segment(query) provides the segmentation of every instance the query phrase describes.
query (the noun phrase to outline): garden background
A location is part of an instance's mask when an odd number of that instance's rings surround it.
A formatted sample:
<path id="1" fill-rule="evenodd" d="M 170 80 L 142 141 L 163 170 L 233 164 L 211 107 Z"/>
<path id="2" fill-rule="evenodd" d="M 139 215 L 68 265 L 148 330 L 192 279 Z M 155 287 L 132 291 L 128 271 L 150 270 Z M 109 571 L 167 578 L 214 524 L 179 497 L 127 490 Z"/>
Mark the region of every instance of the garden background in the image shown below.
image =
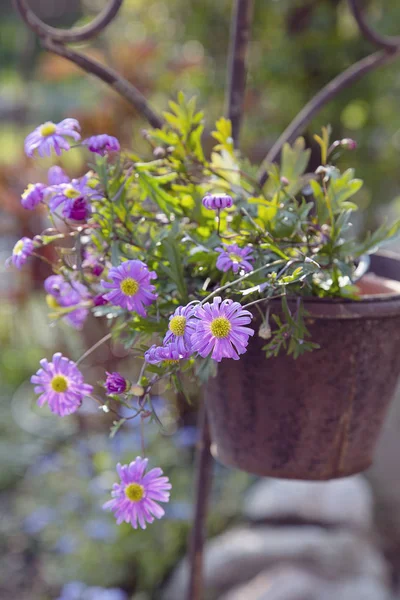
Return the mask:
<path id="1" fill-rule="evenodd" d="M 19 199 L 28 182 L 39 180 L 51 162 L 27 160 L 22 151 L 24 137 L 40 122 L 77 117 L 87 135 L 103 132 L 117 136 L 124 146 L 147 152 L 142 129 L 146 126 L 130 106 L 107 87 L 64 60 L 42 51 L 33 33 L 27 30 L 13 9 L 11 0 L 2 0 L 0 7 L 0 381 L 0 599 L 37 600 L 85 600 L 91 593 L 96 600 L 183 598 L 178 575 L 170 575 L 185 552 L 193 498 L 193 463 L 196 438 L 196 405 L 189 406 L 160 389 L 158 397 L 168 435 L 146 432 L 153 459 L 170 475 L 174 491 L 165 519 L 143 532 L 115 526 L 113 518 L 100 510 L 112 483 L 115 463 L 140 454 L 140 434 L 134 426 L 128 426 L 110 441 L 110 421 L 89 404 L 78 414 L 62 420 L 37 409 L 29 380 L 41 357 L 60 349 L 75 359 L 101 336 L 89 323 L 81 334 L 58 324 L 50 327 L 42 286 L 50 272 L 43 263 L 32 262 L 23 271 L 7 270 L 4 264 L 15 242 L 23 235 L 32 236 L 46 225 L 43 215 L 22 210 Z M 364 591 L 377 584 L 371 600 L 395 598 L 400 564 L 400 493 L 397 468 L 399 408 L 394 406 L 374 466 L 365 479 L 348 480 L 314 494 L 301 487 L 284 488 L 217 466 L 209 522 L 220 561 L 240 533 L 239 556 L 247 536 L 252 551 L 268 538 L 270 546 L 257 554 L 260 568 L 253 573 L 256 559 L 251 555 L 249 577 L 222 582 L 207 571 L 209 598 L 218 598 L 262 570 L 270 575 L 260 583 L 262 595 L 225 596 L 232 599 L 299 600 L 300 596 L 281 593 L 288 580 L 297 594 L 304 573 L 299 565 L 312 562 L 311 600 L 330 599 L 319 594 L 318 582 L 328 579 L 322 591 L 351 579 L 343 565 L 335 573 L 332 556 L 327 571 L 317 560 L 322 551 L 315 538 L 313 559 L 299 541 L 306 528 L 326 537 L 326 543 L 340 553 L 369 554 L 365 564 L 358 560 L 355 578 L 368 583 Z M 345 2 L 334 0 L 273 0 L 256 3 L 249 57 L 249 72 L 241 146 L 254 163 L 261 161 L 275 140 L 308 99 L 339 72 L 371 51 L 370 44 L 362 38 Z M 188 96 L 197 96 L 209 129 L 224 110 L 223 101 L 231 5 L 230 0 L 125 0 L 122 10 L 109 28 L 85 50 L 97 59 L 112 65 L 135 84 L 160 112 L 181 89 Z M 360 231 L 400 216 L 400 62 L 396 61 L 362 79 L 328 105 L 314 121 L 304 136 L 318 156 L 311 135 L 330 122 L 336 139 L 350 137 L 358 142 L 351 156 L 352 164 L 365 183 L 355 200 L 365 211 L 356 226 Z M 99 0 L 31 0 L 32 9 L 50 25 L 66 27 L 80 23 L 105 5 Z M 382 33 L 397 35 L 400 28 L 400 5 L 393 0 L 372 0 L 368 3 L 370 19 Z M 119 370 L 133 380 L 136 367 L 120 347 L 112 347 L 112 354 L 101 350 L 91 358 L 94 381 L 105 370 Z M 82 175 L 83 159 L 78 150 L 63 157 L 60 163 L 76 176 Z M 337 541 L 326 533 L 333 527 L 337 531 L 357 530 L 351 539 Z M 283 555 L 279 527 L 286 527 L 287 540 L 287 555 Z M 283 581 L 276 596 L 270 582 Z M 284 498 L 287 503 L 286 513 L 277 511 Z M 105 588 L 92 591 L 84 586 Z"/>

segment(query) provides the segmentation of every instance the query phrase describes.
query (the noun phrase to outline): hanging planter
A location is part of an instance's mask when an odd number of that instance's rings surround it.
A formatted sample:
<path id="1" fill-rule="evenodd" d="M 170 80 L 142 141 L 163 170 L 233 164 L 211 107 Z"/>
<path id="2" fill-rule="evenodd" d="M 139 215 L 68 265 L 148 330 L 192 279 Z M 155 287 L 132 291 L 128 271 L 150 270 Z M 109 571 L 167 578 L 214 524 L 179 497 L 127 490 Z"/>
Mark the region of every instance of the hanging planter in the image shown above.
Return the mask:
<path id="1" fill-rule="evenodd" d="M 380 277 L 366 276 L 360 283 L 361 301 L 311 298 L 302 301 L 309 315 L 307 323 L 312 340 L 320 345 L 320 349 L 302 355 L 296 360 L 285 354 L 266 360 L 262 348 L 266 341 L 257 336 L 251 341 L 247 352 L 238 363 L 221 361 L 216 378 L 209 381 L 208 410 L 215 457 L 223 463 L 258 475 L 311 480 L 322 480 L 347 476 L 364 470 L 371 464 L 374 448 L 400 372 L 400 336 L 396 334 L 400 326 L 400 257 L 388 254 L 372 256 L 371 271 Z"/>

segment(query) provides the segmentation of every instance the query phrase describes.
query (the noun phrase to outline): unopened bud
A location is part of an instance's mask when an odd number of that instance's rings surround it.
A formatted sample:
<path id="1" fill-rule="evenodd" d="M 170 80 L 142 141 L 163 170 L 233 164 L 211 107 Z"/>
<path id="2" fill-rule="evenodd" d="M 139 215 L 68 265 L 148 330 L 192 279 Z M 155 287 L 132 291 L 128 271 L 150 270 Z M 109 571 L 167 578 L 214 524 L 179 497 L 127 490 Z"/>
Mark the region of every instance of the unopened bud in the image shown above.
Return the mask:
<path id="1" fill-rule="evenodd" d="M 164 158 L 166 154 L 165 149 L 160 146 L 158 146 L 153 150 L 153 154 L 156 159 Z"/>
<path id="2" fill-rule="evenodd" d="M 285 187 L 288 186 L 290 182 L 289 181 L 286 177 L 283 176 L 280 178 L 280 182 L 284 188 Z"/>
<path id="3" fill-rule="evenodd" d="M 357 142 L 354 140 L 350 138 L 345 138 L 341 140 L 340 141 L 340 146 L 343 148 L 350 150 L 355 150 L 357 147 Z"/>
<path id="4" fill-rule="evenodd" d="M 268 320 L 265 320 L 261 325 L 258 332 L 259 337 L 263 339 L 270 339 L 272 334 L 271 333 L 271 328 L 269 324 Z"/>
<path id="5" fill-rule="evenodd" d="M 142 397 L 143 396 L 145 391 L 143 387 L 142 386 L 138 384 L 135 384 L 131 386 L 130 393 L 138 397 Z"/>

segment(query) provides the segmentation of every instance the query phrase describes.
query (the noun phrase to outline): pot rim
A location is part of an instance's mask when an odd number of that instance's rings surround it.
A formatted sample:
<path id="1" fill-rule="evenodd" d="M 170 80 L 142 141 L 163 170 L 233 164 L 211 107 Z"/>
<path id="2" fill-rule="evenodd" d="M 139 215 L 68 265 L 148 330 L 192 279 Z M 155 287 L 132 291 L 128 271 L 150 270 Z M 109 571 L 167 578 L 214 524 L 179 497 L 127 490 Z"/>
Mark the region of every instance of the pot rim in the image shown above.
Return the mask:
<path id="1" fill-rule="evenodd" d="M 311 318 L 326 319 L 375 319 L 386 318 L 400 315 L 400 293 L 392 292 L 381 294 L 368 294 L 364 295 L 358 300 L 346 298 L 327 298 L 307 297 L 301 298 L 304 306 Z M 390 264 L 397 267 L 400 281 L 400 254 L 389 251 L 381 251 L 371 255 L 371 259 L 376 258 L 378 262 Z M 380 275 L 377 265 L 373 266 L 373 259 L 369 273 Z M 289 305 L 294 305 L 298 300 L 299 296 L 287 298 Z M 279 301 L 273 301 L 273 304 L 278 304 Z"/>

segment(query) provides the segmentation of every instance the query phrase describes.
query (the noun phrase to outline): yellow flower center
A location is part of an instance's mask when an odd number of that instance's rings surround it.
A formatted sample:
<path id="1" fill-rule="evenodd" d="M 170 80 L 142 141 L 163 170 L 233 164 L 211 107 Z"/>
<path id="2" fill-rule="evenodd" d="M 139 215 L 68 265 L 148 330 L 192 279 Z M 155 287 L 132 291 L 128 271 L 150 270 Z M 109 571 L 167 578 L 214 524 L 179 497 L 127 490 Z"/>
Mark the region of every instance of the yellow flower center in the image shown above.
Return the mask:
<path id="1" fill-rule="evenodd" d="M 51 294 L 47 294 L 49 295 L 46 295 L 46 300 L 47 306 L 51 309 L 55 310 L 55 309 L 59 308 L 59 305 L 56 299 Z"/>
<path id="2" fill-rule="evenodd" d="M 229 256 L 230 260 L 232 260 L 234 262 L 240 263 L 242 261 L 242 257 L 237 254 L 233 253 L 230 253 Z"/>
<path id="3" fill-rule="evenodd" d="M 128 277 L 122 281 L 120 285 L 120 288 L 123 294 L 127 296 L 133 296 L 138 292 L 139 288 L 140 287 L 138 282 L 134 279 L 130 277 Z"/>
<path id="4" fill-rule="evenodd" d="M 186 317 L 177 315 L 177 316 L 172 317 L 169 324 L 169 328 L 172 333 L 177 336 L 183 336 L 185 332 L 186 321 Z"/>
<path id="5" fill-rule="evenodd" d="M 25 199 L 33 190 L 35 186 L 33 184 L 29 184 L 22 195 L 22 198 Z"/>
<path id="6" fill-rule="evenodd" d="M 144 496 L 144 488 L 142 485 L 135 483 L 131 483 L 125 487 L 125 494 L 128 499 L 132 502 L 139 502 Z"/>
<path id="7" fill-rule="evenodd" d="M 64 194 L 67 198 L 72 199 L 76 198 L 80 196 L 80 192 L 79 192 L 74 188 L 71 186 L 69 186 L 69 187 L 65 189 Z"/>
<path id="8" fill-rule="evenodd" d="M 16 255 L 20 254 L 22 251 L 24 246 L 24 242 L 21 240 L 19 240 L 15 245 L 13 249 L 13 254 Z"/>
<path id="9" fill-rule="evenodd" d="M 212 321 L 210 326 L 211 332 L 215 338 L 226 338 L 229 334 L 231 330 L 231 324 L 229 320 L 225 317 L 217 317 Z"/>
<path id="10" fill-rule="evenodd" d="M 43 137 L 47 137 L 54 134 L 56 131 L 56 126 L 55 124 L 51 122 L 46 122 L 40 129 L 40 133 Z"/>
<path id="11" fill-rule="evenodd" d="M 58 393 L 62 393 L 66 391 L 68 388 L 68 381 L 66 377 L 62 375 L 58 375 L 54 376 L 51 382 L 51 386 L 52 390 Z"/>

